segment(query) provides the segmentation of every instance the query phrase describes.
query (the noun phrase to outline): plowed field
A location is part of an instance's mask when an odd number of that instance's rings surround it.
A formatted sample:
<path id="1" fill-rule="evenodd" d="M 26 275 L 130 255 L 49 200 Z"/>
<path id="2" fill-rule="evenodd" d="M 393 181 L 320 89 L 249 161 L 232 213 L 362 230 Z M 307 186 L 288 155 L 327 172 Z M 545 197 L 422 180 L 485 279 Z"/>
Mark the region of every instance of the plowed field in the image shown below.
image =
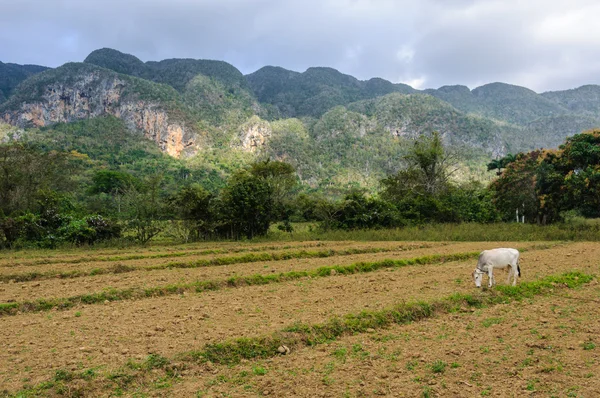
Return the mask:
<path id="1" fill-rule="evenodd" d="M 493 247 L 515 247 L 521 250 L 522 285 L 576 270 L 587 275 L 600 274 L 600 243 L 504 242 L 437 243 L 433 242 L 298 242 L 289 244 L 198 245 L 130 251 L 68 252 L 65 256 L 24 253 L 0 260 L 0 274 L 16 278 L 34 272 L 38 275 L 22 282 L 7 280 L 0 284 L 0 302 L 19 309 L 0 313 L 0 391 L 9 396 L 18 393 L 27 396 L 114 396 L 367 396 L 600 396 L 600 289 L 595 279 L 574 289 L 557 284 L 552 290 L 519 299 L 432 315 L 412 323 L 387 325 L 353 333 L 345 333 L 317 342 L 299 339 L 288 353 L 259 352 L 261 339 L 299 329 L 299 325 L 319 325 L 363 311 L 379 312 L 401 303 L 432 303 L 457 294 L 495 295 L 495 289 L 480 291 L 474 287 L 470 275 L 476 263 L 476 252 Z M 240 360 L 227 362 L 191 354 L 233 342 L 249 341 Z M 138 293 L 95 302 L 76 299 L 67 307 L 42 305 L 45 301 L 129 291 Z M 360 263 L 379 263 L 385 260 L 420 259 L 418 264 L 402 264 L 347 273 L 343 270 Z M 214 290 L 197 291 L 196 283 L 214 283 Z M 230 278 L 248 278 L 246 284 L 232 283 Z M 505 272 L 496 274 L 499 285 L 505 282 Z M 321 273 L 321 267 L 341 266 Z M 127 265 L 125 272 L 115 264 Z M 107 270 L 94 275 L 93 269 Z M 167 266 L 176 261 L 181 267 Z"/>

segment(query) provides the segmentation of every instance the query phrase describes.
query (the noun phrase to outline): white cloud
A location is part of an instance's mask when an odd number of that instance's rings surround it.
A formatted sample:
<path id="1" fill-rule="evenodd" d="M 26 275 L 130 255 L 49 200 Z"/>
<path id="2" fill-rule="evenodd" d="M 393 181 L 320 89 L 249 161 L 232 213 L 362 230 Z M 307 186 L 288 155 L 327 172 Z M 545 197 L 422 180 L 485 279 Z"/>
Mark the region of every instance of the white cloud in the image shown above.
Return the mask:
<path id="1" fill-rule="evenodd" d="M 550 15 L 539 22 L 535 29 L 535 38 L 541 43 L 566 46 L 572 45 L 577 46 L 596 46 L 600 45 L 600 34 L 596 28 L 600 11 L 600 4 L 594 4 L 578 9 L 568 10 Z"/>
<path id="2" fill-rule="evenodd" d="M 405 63 L 409 63 L 413 60 L 415 53 L 415 51 L 410 47 L 405 45 L 400 48 L 396 53 L 396 57 L 400 62 Z"/>
<path id="3" fill-rule="evenodd" d="M 595 27 L 600 5 L 594 0 L 254 0 L 52 0 L 0 0 L 0 58 L 3 62 L 34 63 L 56 66 L 68 61 L 80 61 L 95 48 L 110 47 L 133 54 L 144 60 L 156 60 L 172 57 L 223 59 L 248 74 L 264 65 L 276 65 L 300 71 L 312 66 L 329 66 L 362 79 L 381 77 L 395 82 L 404 81 L 420 87 L 437 87 L 448 84 L 463 84 L 472 88 L 479 83 L 498 81 L 524 85 L 538 91 L 569 88 L 588 83 L 600 83 L 600 32 Z"/>
<path id="4" fill-rule="evenodd" d="M 416 89 L 421 89 L 425 88 L 425 84 L 427 80 L 426 78 L 422 76 L 423 77 L 408 79 L 410 80 L 406 80 L 402 78 L 398 79 L 399 82 L 402 83 L 406 84 Z"/>

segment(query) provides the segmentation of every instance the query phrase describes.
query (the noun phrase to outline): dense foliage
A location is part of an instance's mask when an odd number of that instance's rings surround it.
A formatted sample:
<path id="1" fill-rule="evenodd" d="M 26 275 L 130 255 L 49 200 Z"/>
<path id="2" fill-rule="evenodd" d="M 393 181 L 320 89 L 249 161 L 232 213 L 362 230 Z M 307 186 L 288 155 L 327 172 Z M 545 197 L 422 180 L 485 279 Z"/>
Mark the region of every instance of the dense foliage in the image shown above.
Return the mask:
<path id="1" fill-rule="evenodd" d="M 277 67 L 266 66 L 247 76 L 249 84 L 259 101 L 272 105 L 278 110 L 277 114 L 284 117 L 295 117 L 306 116 L 319 117 L 325 112 L 334 107 L 395 92 L 406 93 L 412 93 L 416 91 L 409 86 L 402 84 L 393 84 L 382 79 L 372 79 L 368 81 L 360 81 L 351 76 L 343 74 L 332 68 L 313 67 L 308 69 L 303 73 L 294 72 Z"/>
<path id="2" fill-rule="evenodd" d="M 531 221 L 536 221 L 543 224 L 560 220 L 565 212 L 573 212 L 585 217 L 600 217 L 600 131 L 592 130 L 569 138 L 557 151 L 541 150 L 517 155 L 516 160 L 508 164 L 500 176 L 493 184 L 494 198 L 505 219 L 512 219 L 517 209 Z"/>
<path id="3" fill-rule="evenodd" d="M 291 163 L 296 169 L 301 182 L 310 189 L 341 198 L 350 189 L 365 189 L 375 194 L 379 180 L 398 171 L 400 165 L 393 160 L 406 155 L 405 141 L 433 131 L 439 131 L 446 145 L 462 147 L 461 160 L 462 172 L 481 180 L 487 178 L 483 165 L 486 159 L 540 147 L 556 147 L 568 135 L 600 125 L 595 109 L 600 109 L 598 86 L 587 86 L 574 90 L 540 94 L 524 88 L 500 83 L 490 84 L 471 90 L 463 86 L 447 86 L 434 90 L 419 91 L 402 84 L 394 84 L 379 78 L 361 81 L 330 68 L 312 68 L 300 73 L 276 67 L 266 67 L 246 76 L 230 64 L 220 61 L 183 59 L 143 62 L 134 56 L 107 48 L 93 51 L 83 63 L 68 63 L 56 69 L 38 73 L 44 68 L 9 64 L 0 64 L 0 81 L 13 79 L 8 91 L 0 89 L 0 114 L 19 112 L 23 104 L 43 103 L 46 94 L 55 90 L 83 90 L 91 96 L 107 84 L 122 89 L 119 104 L 129 104 L 144 100 L 167 112 L 169 119 L 181 122 L 194 137 L 199 150 L 194 161 L 203 178 L 210 180 L 211 190 L 223 188 L 223 182 L 237 170 L 264 156 Z M 263 142 L 251 153 L 243 153 L 240 143 L 258 128 L 266 134 Z M 62 125 L 61 137 L 69 143 L 72 130 Z M 8 69 L 22 73 L 17 80 Z M 36 74 L 23 81 L 25 71 Z M 100 134 L 89 139 L 102 139 Z"/>
<path id="4" fill-rule="evenodd" d="M 20 65 L 9 63 L 4 63 L 0 62 L 0 104 L 10 96 L 19 83 L 31 76 L 41 72 L 47 69 L 46 67 L 34 65 Z"/>
<path id="5" fill-rule="evenodd" d="M 182 92 L 189 81 L 198 75 L 203 75 L 214 79 L 226 85 L 236 85 L 242 87 L 247 85 L 241 72 L 231 65 L 222 61 L 186 59 L 169 59 L 158 62 L 143 62 L 133 55 L 125 54 L 113 49 L 104 48 L 91 52 L 84 61 L 85 63 L 97 65 L 120 73 L 139 77 L 156 82 L 167 84 Z"/>
<path id="6" fill-rule="evenodd" d="M 188 174 L 169 173 L 168 164 L 177 160 L 156 153 L 157 169 L 144 167 L 136 171 L 136 163 L 150 160 L 125 157 L 120 161 L 97 155 L 93 146 L 87 147 L 90 157 L 75 150 L 58 149 L 51 141 L 43 145 L 19 141 L 0 145 L 0 247 L 40 246 L 49 248 L 63 243 L 88 244 L 124 236 L 144 244 L 163 233 L 182 241 L 222 238 L 231 239 L 250 239 L 267 234 L 272 223 L 281 222 L 280 229 L 292 233 L 291 221 L 319 221 L 322 229 L 356 230 L 403 227 L 431 223 L 490 222 L 513 219 L 516 210 L 530 222 L 542 224 L 559 221 L 573 214 L 589 217 L 600 217 L 600 131 L 591 131 L 570 137 L 557 151 L 536 151 L 511 155 L 490 164 L 496 167 L 499 175 L 488 188 L 477 182 L 458 183 L 451 177 L 457 166 L 453 151 L 445 146 L 439 133 L 420 136 L 409 145 L 406 154 L 398 158 L 398 171 L 381 180 L 381 190 L 375 194 L 353 188 L 340 201 L 312 193 L 299 193 L 297 172 L 289 163 L 267 160 L 255 162 L 234 172 L 219 188 L 212 187 L 208 178 L 192 178 L 196 170 L 186 169 Z M 86 142 L 84 133 L 82 141 L 74 141 L 78 146 Z M 97 123 L 112 123 L 110 119 Z M 126 158 L 130 163 L 119 163 Z"/>
<path id="7" fill-rule="evenodd" d="M 292 232 L 292 221 L 318 221 L 323 229 L 352 230 L 397 227 L 443 222 L 489 222 L 514 219 L 516 211 L 529 222 L 550 223 L 574 216 L 599 217 L 598 132 L 576 133 L 598 125 L 599 86 L 585 86 L 575 90 L 538 94 L 526 88 L 496 83 L 470 90 L 463 86 L 448 86 L 423 92 L 378 78 L 363 82 L 330 68 L 310 68 L 302 73 L 267 66 L 245 77 L 233 66 L 221 61 L 177 59 L 149 63 L 108 48 L 91 52 L 84 63 L 69 63 L 55 69 L 0 63 L 0 116 L 12 120 L 27 105 L 44 104 L 51 92 L 55 101 L 72 101 L 73 95 L 55 95 L 57 90 L 72 91 L 94 103 L 94 93 L 105 93 L 105 86 L 120 89 L 118 103 L 93 106 L 127 106 L 144 102 L 164 112 L 194 134 L 196 156 L 178 159 L 163 154 L 154 143 L 128 128 L 133 123 L 108 115 L 25 130 L 0 124 L 0 245 L 6 248 L 33 245 L 49 247 L 62 243 L 89 244 L 122 236 L 145 243 L 162 234 L 184 241 L 219 238 L 244 239 L 264 235 L 276 221 L 283 231 Z M 557 152 L 534 148 L 556 146 L 572 135 Z M 493 170 L 497 177 L 488 188 L 482 182 L 490 179 Z"/>

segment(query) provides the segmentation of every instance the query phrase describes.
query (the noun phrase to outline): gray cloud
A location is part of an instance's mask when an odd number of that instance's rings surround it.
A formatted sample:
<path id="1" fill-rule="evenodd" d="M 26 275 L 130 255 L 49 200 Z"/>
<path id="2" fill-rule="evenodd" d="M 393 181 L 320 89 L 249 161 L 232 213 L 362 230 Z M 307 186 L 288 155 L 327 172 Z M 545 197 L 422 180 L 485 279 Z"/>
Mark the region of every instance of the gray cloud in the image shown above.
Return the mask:
<path id="1" fill-rule="evenodd" d="M 452 84 L 463 84 L 472 88 L 481 84 L 498 81 L 521 85 L 540 91 L 563 89 L 590 83 L 600 83 L 600 32 L 594 28 L 600 5 L 590 0 L 334 0 L 83 0 L 0 0 L 0 60 L 4 62 L 31 63 L 56 66 L 69 61 L 80 61 L 95 48 L 109 47 L 133 54 L 145 61 L 176 57 L 220 59 L 231 63 L 247 74 L 265 65 L 275 65 L 299 71 L 311 66 L 329 66 L 362 79 L 379 77 L 424 88 Z"/>

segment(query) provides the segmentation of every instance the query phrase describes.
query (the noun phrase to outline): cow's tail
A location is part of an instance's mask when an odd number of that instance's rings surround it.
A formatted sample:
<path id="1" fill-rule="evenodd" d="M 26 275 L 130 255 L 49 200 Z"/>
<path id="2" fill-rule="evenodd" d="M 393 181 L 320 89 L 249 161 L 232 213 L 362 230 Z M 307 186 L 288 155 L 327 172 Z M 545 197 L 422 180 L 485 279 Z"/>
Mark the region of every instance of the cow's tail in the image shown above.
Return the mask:
<path id="1" fill-rule="evenodd" d="M 517 262 L 517 272 L 519 277 L 521 277 L 521 272 L 519 262 Z"/>

